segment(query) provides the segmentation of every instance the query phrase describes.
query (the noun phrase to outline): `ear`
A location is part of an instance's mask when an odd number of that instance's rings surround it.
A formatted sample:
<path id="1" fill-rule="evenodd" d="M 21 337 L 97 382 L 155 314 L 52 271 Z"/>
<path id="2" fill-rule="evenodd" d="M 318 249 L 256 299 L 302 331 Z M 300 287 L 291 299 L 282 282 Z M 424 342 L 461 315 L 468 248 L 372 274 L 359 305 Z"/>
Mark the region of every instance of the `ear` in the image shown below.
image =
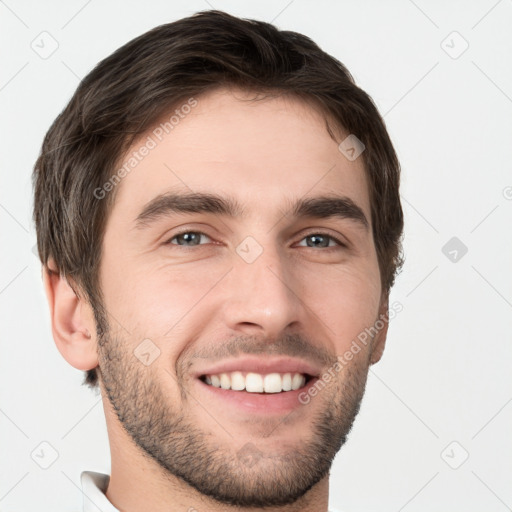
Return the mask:
<path id="1" fill-rule="evenodd" d="M 378 362 L 381 358 L 383 354 L 386 342 L 389 320 L 389 295 L 387 294 L 382 296 L 379 311 L 379 316 L 376 322 L 379 326 L 381 322 L 384 324 L 375 336 L 372 343 L 370 364 L 372 365 Z"/>
<path id="2" fill-rule="evenodd" d="M 43 280 L 50 311 L 53 338 L 60 353 L 69 364 L 80 370 L 88 370 L 98 366 L 96 331 L 95 319 L 92 309 L 88 303 L 77 296 L 66 278 L 60 275 L 53 261 L 43 268 Z"/>

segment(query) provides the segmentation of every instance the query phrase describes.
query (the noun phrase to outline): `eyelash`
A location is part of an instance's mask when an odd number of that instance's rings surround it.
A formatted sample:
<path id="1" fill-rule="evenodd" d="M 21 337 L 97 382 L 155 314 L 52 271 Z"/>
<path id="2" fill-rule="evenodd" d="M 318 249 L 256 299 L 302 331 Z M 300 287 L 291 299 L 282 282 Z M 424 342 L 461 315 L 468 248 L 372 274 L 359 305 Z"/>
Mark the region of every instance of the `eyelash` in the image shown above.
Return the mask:
<path id="1" fill-rule="evenodd" d="M 300 241 L 312 236 L 317 235 L 328 238 L 338 244 L 339 247 L 345 248 L 348 246 L 337 238 L 332 235 L 331 234 L 319 231 L 312 231 L 312 232 L 305 234 Z M 185 230 L 174 234 L 166 243 L 168 245 L 174 245 L 178 247 L 193 248 L 198 246 L 182 246 L 177 244 L 173 244 L 172 240 L 184 234 L 192 233 L 205 236 L 210 238 L 205 232 L 189 230 Z M 335 246 L 331 247 L 319 247 L 325 250 L 329 249 L 332 250 L 337 248 Z M 315 249 L 315 247 L 306 247 L 311 249 Z M 203 243 L 198 245 L 204 245 Z"/>

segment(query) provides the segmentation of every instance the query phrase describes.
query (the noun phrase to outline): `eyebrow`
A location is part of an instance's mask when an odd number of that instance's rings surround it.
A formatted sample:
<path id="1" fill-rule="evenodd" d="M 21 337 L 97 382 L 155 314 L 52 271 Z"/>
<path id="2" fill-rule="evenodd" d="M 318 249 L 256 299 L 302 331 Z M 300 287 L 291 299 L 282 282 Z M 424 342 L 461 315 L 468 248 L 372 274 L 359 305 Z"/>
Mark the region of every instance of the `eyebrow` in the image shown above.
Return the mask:
<path id="1" fill-rule="evenodd" d="M 207 213 L 234 218 L 243 218 L 245 210 L 241 204 L 232 198 L 209 193 L 191 193 L 168 193 L 160 195 L 149 201 L 138 215 L 135 222 L 138 229 L 142 229 L 148 227 L 156 221 L 173 214 Z M 354 221 L 367 230 L 369 229 L 369 223 L 362 209 L 350 198 L 343 196 L 328 195 L 310 198 L 303 198 L 291 203 L 291 216 L 298 218 L 315 218 L 320 219 L 335 218 L 346 219 Z"/>

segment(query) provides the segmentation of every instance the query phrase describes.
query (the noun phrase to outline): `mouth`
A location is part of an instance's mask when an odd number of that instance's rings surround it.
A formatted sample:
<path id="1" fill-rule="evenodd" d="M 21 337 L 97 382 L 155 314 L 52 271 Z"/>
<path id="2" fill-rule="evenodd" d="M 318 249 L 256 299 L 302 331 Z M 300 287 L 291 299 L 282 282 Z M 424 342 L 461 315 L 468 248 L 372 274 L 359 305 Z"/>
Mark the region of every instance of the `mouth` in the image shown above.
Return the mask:
<path id="1" fill-rule="evenodd" d="M 299 390 L 303 388 L 314 378 L 312 375 L 294 372 L 278 373 L 277 372 L 265 374 L 250 372 L 235 371 L 227 373 L 211 374 L 200 375 L 200 380 L 209 386 L 222 389 L 248 393 L 269 394 L 284 393 Z"/>
<path id="2" fill-rule="evenodd" d="M 301 400 L 301 395 L 308 392 L 309 388 L 319 380 L 320 370 L 307 362 L 287 357 L 274 359 L 250 357 L 238 359 L 222 363 L 195 373 L 195 381 L 201 394 L 205 399 L 205 404 L 210 403 L 224 412 L 232 410 L 236 413 L 256 413 L 263 415 L 288 413 L 304 404 Z"/>

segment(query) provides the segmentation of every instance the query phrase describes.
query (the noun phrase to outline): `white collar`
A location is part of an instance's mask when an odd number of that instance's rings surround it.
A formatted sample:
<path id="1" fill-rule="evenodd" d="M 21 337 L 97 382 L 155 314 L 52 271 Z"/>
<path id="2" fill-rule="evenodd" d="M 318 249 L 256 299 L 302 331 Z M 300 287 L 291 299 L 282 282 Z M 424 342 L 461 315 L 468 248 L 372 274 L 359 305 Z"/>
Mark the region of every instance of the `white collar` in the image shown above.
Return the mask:
<path id="1" fill-rule="evenodd" d="M 83 512 L 119 512 L 106 497 L 105 493 L 107 489 L 110 478 L 110 476 L 105 474 L 89 471 L 83 471 L 81 474 L 81 481 L 83 497 Z"/>

